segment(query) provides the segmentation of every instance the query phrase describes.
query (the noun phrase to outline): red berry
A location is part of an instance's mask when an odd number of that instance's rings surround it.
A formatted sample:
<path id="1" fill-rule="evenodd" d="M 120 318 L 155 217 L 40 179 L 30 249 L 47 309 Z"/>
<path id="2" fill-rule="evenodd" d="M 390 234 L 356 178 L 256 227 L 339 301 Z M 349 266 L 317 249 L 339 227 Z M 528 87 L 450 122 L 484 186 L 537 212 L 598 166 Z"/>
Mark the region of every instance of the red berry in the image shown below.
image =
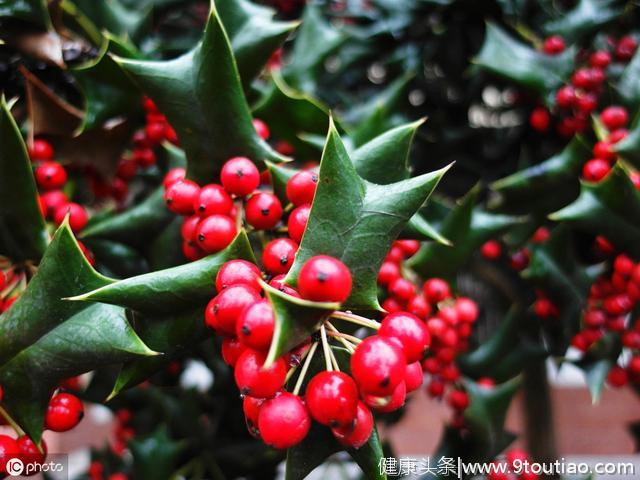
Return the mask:
<path id="1" fill-rule="evenodd" d="M 445 387 L 444 383 L 435 379 L 433 379 L 428 386 L 427 389 L 428 392 L 431 397 L 438 398 L 442 396 L 444 392 L 445 388 Z"/>
<path id="2" fill-rule="evenodd" d="M 502 248 L 499 242 L 495 240 L 489 240 L 482 245 L 480 252 L 483 257 L 489 260 L 496 260 L 501 256 L 502 252 Z"/>
<path id="3" fill-rule="evenodd" d="M 190 243 L 194 243 L 197 238 L 197 229 L 201 219 L 198 215 L 193 215 L 185 218 L 181 227 L 181 237 L 184 242 Z"/>
<path id="4" fill-rule="evenodd" d="M 276 196 L 270 193 L 260 192 L 251 196 L 247 202 L 245 207 L 246 221 L 257 230 L 268 230 L 272 229 L 277 225 L 281 218 L 283 213 L 282 205 Z"/>
<path id="5" fill-rule="evenodd" d="M 163 141 L 165 137 L 165 122 L 153 122 L 149 123 L 145 126 L 145 134 L 147 139 L 153 144 L 157 144 Z"/>
<path id="6" fill-rule="evenodd" d="M 49 217 L 53 217 L 56 211 L 69 203 L 69 201 L 66 195 L 63 191 L 59 190 L 53 190 L 44 193 L 41 197 L 46 210 L 46 215 Z"/>
<path id="7" fill-rule="evenodd" d="M 530 257 L 528 249 L 524 248 L 512 254 L 510 261 L 510 267 L 517 271 L 522 271 L 529 265 Z"/>
<path id="8" fill-rule="evenodd" d="M 289 216 L 287 224 L 288 228 L 288 233 L 291 239 L 298 243 L 300 243 L 302 239 L 308 220 L 311 208 L 311 206 L 307 204 L 295 208 Z"/>
<path id="9" fill-rule="evenodd" d="M 585 163 L 582 173 L 582 178 L 590 182 L 598 182 L 602 180 L 609 172 L 611 168 L 608 162 L 599 158 L 594 158 Z"/>
<path id="10" fill-rule="evenodd" d="M 182 247 L 182 252 L 185 258 L 190 261 L 195 261 L 203 258 L 207 254 L 198 246 L 191 241 L 189 242 L 183 242 Z"/>
<path id="11" fill-rule="evenodd" d="M 294 241 L 284 238 L 279 238 L 269 242 L 264 248 L 262 256 L 262 262 L 265 269 L 272 275 L 287 273 L 292 266 L 298 246 Z"/>
<path id="12" fill-rule="evenodd" d="M 415 240 L 407 239 L 402 240 L 395 240 L 394 245 L 398 246 L 403 252 L 407 258 L 408 258 L 416 254 L 419 250 L 421 245 L 419 241 Z"/>
<path id="13" fill-rule="evenodd" d="M 538 298 L 534 304 L 534 311 L 536 315 L 540 318 L 546 319 L 548 318 L 555 317 L 559 314 L 557 308 L 548 298 Z"/>
<path id="14" fill-rule="evenodd" d="M 438 278 L 431 278 L 426 281 L 423 286 L 423 292 L 426 299 L 430 304 L 434 305 L 450 297 L 451 295 L 451 291 L 449 285 L 445 280 Z"/>
<path id="15" fill-rule="evenodd" d="M 462 322 L 467 323 L 473 323 L 477 320 L 479 313 L 478 306 L 475 301 L 465 297 L 459 297 L 456 301 L 455 306 L 455 310 L 457 314 L 458 319 Z"/>
<path id="16" fill-rule="evenodd" d="M 165 203 L 168 209 L 175 213 L 182 215 L 190 215 L 194 213 L 194 205 L 200 193 L 200 188 L 195 182 L 185 179 L 171 183 L 166 189 L 164 195 Z"/>
<path id="17" fill-rule="evenodd" d="M 41 139 L 34 139 L 33 143 L 28 148 L 28 155 L 32 161 L 39 160 L 49 160 L 53 159 L 54 155 L 54 150 L 52 146 L 48 141 Z"/>
<path id="18" fill-rule="evenodd" d="M 496 383 L 492 378 L 488 377 L 482 377 L 477 380 L 477 384 L 482 387 L 490 389 L 491 388 L 495 387 Z"/>
<path id="19" fill-rule="evenodd" d="M 623 368 L 617 365 L 612 367 L 607 376 L 607 383 L 613 387 L 619 388 L 626 385 L 628 381 L 628 376 L 627 371 Z"/>
<path id="20" fill-rule="evenodd" d="M 451 407 L 457 410 L 462 410 L 466 409 L 469 405 L 469 398 L 466 392 L 459 390 L 453 390 L 449 395 L 447 401 Z"/>
<path id="21" fill-rule="evenodd" d="M 17 438 L 17 443 L 19 451 L 19 456 L 22 461 L 25 464 L 34 462 L 38 464 L 42 464 L 46 458 L 47 452 L 47 446 L 43 439 L 41 443 L 42 452 L 32 439 L 25 435 Z"/>
<path id="22" fill-rule="evenodd" d="M 84 411 L 82 403 L 76 396 L 68 393 L 59 393 L 52 398 L 49 403 L 45 418 L 45 428 L 57 432 L 64 432 L 73 429 L 80 422 L 84 415 Z"/>
<path id="23" fill-rule="evenodd" d="M 362 396 L 365 403 L 374 410 L 381 413 L 389 413 L 397 410 L 403 406 L 406 400 L 407 391 L 405 382 L 401 381 L 396 387 L 390 396 L 381 397 L 365 394 Z"/>
<path id="24" fill-rule="evenodd" d="M 300 270 L 298 278 L 298 289 L 303 298 L 314 301 L 323 302 L 344 302 L 349 296 L 351 291 L 352 283 L 351 275 L 349 269 L 339 259 L 324 255 L 318 255 L 310 259 L 304 264 Z"/>
<path id="25" fill-rule="evenodd" d="M 243 401 L 243 410 L 248 431 L 253 437 L 260 438 L 258 423 L 260 410 L 264 402 L 264 399 L 259 399 L 248 396 L 244 396 Z"/>
<path id="26" fill-rule="evenodd" d="M 299 443 L 307 436 L 311 423 L 309 414 L 302 400 L 297 396 L 287 392 L 283 392 L 278 396 L 265 402 L 260 409 L 259 420 L 259 429 L 261 437 L 266 444 L 278 449 L 287 449 Z"/>
<path id="27" fill-rule="evenodd" d="M 391 395 L 399 383 L 404 380 L 406 361 L 403 351 L 394 340 L 377 335 L 365 339 L 356 349 L 351 358 L 351 370 L 354 378 L 363 392 L 372 395 L 386 396 Z"/>
<path id="28" fill-rule="evenodd" d="M 134 160 L 140 168 L 148 168 L 156 164 L 156 156 L 154 152 L 151 148 L 135 148 L 132 153 Z"/>
<path id="29" fill-rule="evenodd" d="M 269 349 L 273 336 L 275 325 L 275 318 L 273 310 L 268 300 L 260 300 L 244 309 L 236 325 L 236 333 L 239 340 L 245 345 L 253 349 L 262 351 Z"/>
<path id="30" fill-rule="evenodd" d="M 592 93 L 586 93 L 577 97 L 576 105 L 579 111 L 583 114 L 587 115 L 596 109 L 598 104 L 598 100 L 597 96 Z M 579 128 L 579 130 L 583 130 L 583 128 Z"/>
<path id="31" fill-rule="evenodd" d="M 234 206 L 231 198 L 224 188 L 220 185 L 216 184 L 209 184 L 201 188 L 193 206 L 195 213 L 202 217 L 207 217 L 216 214 L 229 216 Z"/>
<path id="32" fill-rule="evenodd" d="M 612 105 L 603 110 L 600 115 L 600 119 L 608 130 L 611 131 L 624 127 L 627 123 L 629 119 L 628 114 L 625 108 L 620 106 L 616 106 Z"/>
<path id="33" fill-rule="evenodd" d="M 378 331 L 378 335 L 385 337 L 394 338 L 398 339 L 402 345 L 403 350 L 408 364 L 422 360 L 426 350 L 429 346 L 431 341 L 429 332 L 425 324 L 417 317 L 407 312 L 397 312 L 389 315 L 384 318 Z"/>
<path id="34" fill-rule="evenodd" d="M 206 253 L 214 253 L 224 249 L 231 243 L 237 234 L 235 222 L 229 217 L 222 215 L 212 215 L 202 219 L 198 226 L 197 233 L 197 242 L 199 247 L 203 249 Z"/>
<path id="35" fill-rule="evenodd" d="M 611 144 L 615 144 L 619 142 L 628 136 L 629 133 L 627 129 L 621 128 L 616 130 L 615 130 L 609 134 L 608 140 Z"/>
<path id="36" fill-rule="evenodd" d="M 419 318 L 424 320 L 431 312 L 431 307 L 426 301 L 422 295 L 416 295 L 408 302 L 406 310 Z"/>
<path id="37" fill-rule="evenodd" d="M 594 145 L 593 150 L 593 154 L 595 158 L 599 158 L 610 162 L 616 159 L 616 153 L 612 150 L 611 145 L 608 141 L 599 141 Z"/>
<path id="38" fill-rule="evenodd" d="M 6 468 L 7 464 L 11 459 L 19 457 L 20 451 L 18 444 L 15 439 L 7 435 L 0 434 L 0 474 L 6 473 Z"/>
<path id="39" fill-rule="evenodd" d="M 243 284 L 239 284 L 228 287 L 219 292 L 217 296 L 210 301 L 205 312 L 205 318 L 207 325 L 227 335 L 236 335 L 236 326 L 243 311 L 247 308 L 260 300 L 260 295 L 252 288 Z"/>
<path id="40" fill-rule="evenodd" d="M 536 107 L 531 113 L 529 120 L 531 127 L 538 131 L 543 132 L 547 131 L 550 125 L 551 119 L 550 115 L 547 109 L 543 107 Z"/>
<path id="41" fill-rule="evenodd" d="M 239 196 L 245 196 L 253 192 L 259 186 L 260 180 L 260 174 L 255 164 L 247 158 L 243 157 L 234 157 L 226 162 L 223 167 L 220 176 L 222 184 L 229 193 Z"/>
<path id="42" fill-rule="evenodd" d="M 356 416 L 358 400 L 358 389 L 354 380 L 348 375 L 342 372 L 332 371 L 324 371 L 315 375 L 306 387 L 305 400 L 312 418 L 319 423 L 335 428 L 345 428 L 351 425 Z"/>
<path id="43" fill-rule="evenodd" d="M 287 197 L 296 207 L 304 204 L 311 204 L 313 200 L 318 180 L 318 175 L 312 171 L 306 170 L 297 173 L 290 178 L 287 183 L 286 190 Z"/>
<path id="44" fill-rule="evenodd" d="M 268 368 L 264 368 L 266 357 L 265 353 L 250 349 L 246 349 L 237 360 L 234 374 L 236 383 L 242 394 L 252 396 L 258 398 L 268 398 L 272 397 L 283 388 L 287 371 L 287 364 L 283 357 L 279 358 Z"/>
<path id="45" fill-rule="evenodd" d="M 390 284 L 395 280 L 400 277 L 400 267 L 395 263 L 390 261 L 386 261 L 382 263 L 379 272 L 377 281 L 379 285 L 386 286 Z"/>
<path id="46" fill-rule="evenodd" d="M 374 422 L 372 413 L 366 405 L 360 400 L 357 405 L 357 410 L 354 424 L 350 428 L 344 429 L 332 429 L 332 431 L 337 440 L 343 445 L 352 448 L 359 449 L 368 441 L 373 431 Z"/>
<path id="47" fill-rule="evenodd" d="M 273 278 L 269 283 L 269 285 L 281 291 L 282 292 L 297 298 L 301 298 L 300 294 L 294 289 L 285 284 L 284 283 L 285 274 L 279 274 Z"/>
<path id="48" fill-rule="evenodd" d="M 545 39 L 543 45 L 543 50 L 545 54 L 552 55 L 556 55 L 563 52 L 566 47 L 564 40 L 561 36 L 557 35 L 553 35 Z"/>
<path id="49" fill-rule="evenodd" d="M 591 70 L 587 68 L 580 68 L 573 73 L 571 81 L 573 85 L 577 88 L 588 90 L 594 86 L 594 83 L 591 74 Z"/>
<path id="50" fill-rule="evenodd" d="M 269 138 L 270 134 L 269 128 L 265 122 L 259 119 L 253 119 L 253 125 L 255 129 L 258 134 L 263 140 L 267 140 Z"/>
<path id="51" fill-rule="evenodd" d="M 611 56 L 608 51 L 600 50 L 593 53 L 590 57 L 589 61 L 591 66 L 603 69 L 607 68 L 611 62 Z"/>
<path id="52" fill-rule="evenodd" d="M 573 104 L 576 98 L 575 91 L 573 87 L 569 85 L 565 85 L 557 90 L 556 95 L 556 101 L 557 105 L 561 108 L 570 108 Z"/>
<path id="53" fill-rule="evenodd" d="M 184 180 L 186 176 L 186 172 L 185 168 L 180 167 L 176 167 L 168 171 L 163 180 L 163 185 L 166 190 L 169 187 L 173 184 L 179 181 Z"/>
<path id="54" fill-rule="evenodd" d="M 221 349 L 222 357 L 225 363 L 233 368 L 241 354 L 245 351 L 247 347 L 243 344 L 235 337 L 225 337 L 222 342 L 222 347 Z"/>
<path id="55" fill-rule="evenodd" d="M 39 188 L 43 190 L 54 190 L 62 188 L 67 181 L 67 173 L 63 166 L 56 162 L 50 161 L 45 161 L 38 165 L 35 170 L 35 178 Z"/>
<path id="56" fill-rule="evenodd" d="M 638 45 L 634 37 L 628 35 L 622 38 L 618 43 L 615 50 L 615 54 L 617 59 L 623 62 L 628 62 L 634 55 Z"/>
<path id="57" fill-rule="evenodd" d="M 236 259 L 227 262 L 221 267 L 216 276 L 216 288 L 218 292 L 233 285 L 243 284 L 250 287 L 260 294 L 261 288 L 259 281 L 261 277 L 261 273 L 257 266 L 252 263 L 245 260 Z"/>
<path id="58" fill-rule="evenodd" d="M 81 231 L 86 225 L 88 221 L 88 216 L 86 210 L 81 205 L 71 202 L 57 209 L 54 214 L 54 221 L 58 226 L 62 223 L 67 215 L 69 215 L 69 226 L 74 233 Z"/>
<path id="59" fill-rule="evenodd" d="M 422 385 L 423 381 L 423 371 L 422 366 L 420 362 L 414 362 L 407 365 L 405 371 L 405 379 L 406 389 L 407 393 L 417 390 Z"/>

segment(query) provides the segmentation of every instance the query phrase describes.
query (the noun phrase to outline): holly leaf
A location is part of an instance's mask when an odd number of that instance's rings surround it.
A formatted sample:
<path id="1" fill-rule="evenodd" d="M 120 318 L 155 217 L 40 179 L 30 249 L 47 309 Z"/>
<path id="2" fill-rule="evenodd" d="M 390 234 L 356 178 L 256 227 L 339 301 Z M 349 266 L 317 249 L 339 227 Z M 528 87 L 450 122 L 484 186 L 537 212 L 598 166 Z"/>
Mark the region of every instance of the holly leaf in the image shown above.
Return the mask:
<path id="1" fill-rule="evenodd" d="M 169 435 L 167 426 L 163 424 L 157 427 L 153 433 L 145 436 L 137 436 L 127 444 L 133 457 L 133 464 L 134 468 L 133 475 L 137 478 L 169 479 L 178 466 L 180 455 L 185 451 L 188 446 L 186 440 L 174 441 Z"/>
<path id="2" fill-rule="evenodd" d="M 487 213 L 475 204 L 479 193 L 479 188 L 476 187 L 469 192 L 444 220 L 439 227 L 440 234 L 450 241 L 454 245 L 452 247 L 438 243 L 427 243 L 412 257 L 408 261 L 409 266 L 425 277 L 438 277 L 451 278 L 461 269 L 484 242 L 499 235 L 515 225 L 522 222 L 521 218 L 510 216 Z"/>
<path id="3" fill-rule="evenodd" d="M 92 23 L 96 30 L 109 32 L 122 39 L 138 39 L 143 30 L 150 24 L 152 9 L 149 5 L 144 5 L 140 8 L 129 8 L 123 4 L 120 0 L 99 1 L 89 0 L 74 0 L 74 3 L 78 8 Z"/>
<path id="4" fill-rule="evenodd" d="M 108 285 L 111 281 L 97 273 L 89 265 L 65 221 L 57 231 L 41 262 L 37 272 L 15 304 L 0 317 L 0 383 L 7 393 L 3 399 L 3 405 L 13 419 L 36 442 L 40 441 L 46 408 L 52 391 L 62 380 L 103 366 L 120 363 L 136 357 L 155 355 L 139 338 L 129 324 L 122 308 L 101 304 L 90 305 L 64 300 L 84 291 Z"/>
<path id="5" fill-rule="evenodd" d="M 350 296 L 343 304 L 346 309 L 380 309 L 377 296 L 377 276 L 378 270 L 390 246 L 410 219 L 426 201 L 448 168 L 387 185 L 378 185 L 368 182 L 359 176 L 332 121 L 320 165 L 318 184 L 306 229 L 293 265 L 286 278 L 287 283 L 295 286 L 301 266 L 312 256 L 326 254 L 342 260 L 350 270 L 354 282 Z"/>
<path id="6" fill-rule="evenodd" d="M 50 20 L 46 0 L 0 0 L 0 18 L 16 18 L 45 28 L 50 26 Z"/>
<path id="7" fill-rule="evenodd" d="M 301 170 L 291 168 L 277 164 L 267 162 L 267 168 L 270 174 L 272 186 L 275 194 L 284 205 L 288 205 L 289 201 L 286 192 L 286 185 L 290 178 Z"/>
<path id="8" fill-rule="evenodd" d="M 622 251 L 626 251 L 633 255 L 640 255 L 640 228 L 636 220 L 640 217 L 640 193 L 635 188 L 629 177 L 628 172 L 618 163 L 607 176 L 604 180 L 598 183 L 581 182 L 581 194 L 574 202 L 549 216 L 554 221 L 566 222 L 579 229 L 598 235 L 603 235 Z"/>
<path id="9" fill-rule="evenodd" d="M 272 20 L 275 13 L 273 9 L 244 0 L 227 0 L 218 3 L 218 11 L 231 42 L 231 43 L 243 84 L 246 90 L 262 70 L 274 51 L 284 42 L 291 32 L 297 28 L 300 22 L 285 22 Z"/>
<path id="10" fill-rule="evenodd" d="M 81 130 L 90 130 L 98 127 L 111 118 L 121 115 L 130 114 L 135 107 L 140 104 L 140 96 L 131 80 L 115 62 L 109 54 L 114 54 L 126 57 L 135 58 L 139 55 L 130 49 L 127 45 L 107 34 L 100 52 L 96 58 L 83 65 L 73 68 L 74 77 L 78 82 L 85 97 L 85 107 L 84 118 L 81 126 Z"/>
<path id="11" fill-rule="evenodd" d="M 622 351 L 622 343 L 619 335 L 613 332 L 609 332 L 593 345 L 580 360 L 574 363 L 584 371 L 586 380 L 591 396 L 593 405 L 598 403 L 609 372 L 612 367 L 617 364 L 617 360 Z"/>
<path id="12" fill-rule="evenodd" d="M 129 246 L 108 240 L 95 239 L 84 242 L 87 247 L 88 247 L 95 257 L 97 265 L 97 270 L 106 275 L 116 278 L 125 278 L 144 273 L 148 271 L 148 264 L 138 251 Z"/>
<path id="13" fill-rule="evenodd" d="M 225 161 L 234 156 L 247 156 L 262 167 L 265 160 L 282 161 L 288 160 L 274 151 L 258 135 L 253 126 L 250 110 L 243 92 L 239 73 L 230 43 L 213 1 L 202 41 L 191 51 L 173 60 L 161 61 L 146 61 L 125 59 L 118 57 L 113 58 L 155 102 L 175 129 L 188 160 L 188 177 L 202 184 L 213 181 Z"/>
<path id="14" fill-rule="evenodd" d="M 532 48 L 515 39 L 495 23 L 487 23 L 486 36 L 482 48 L 472 62 L 492 73 L 517 83 L 545 96 L 556 89 L 565 82 L 574 70 L 574 63 L 575 48 L 569 48 L 559 55 L 547 55 Z"/>
<path id="15" fill-rule="evenodd" d="M 590 152 L 581 139 L 576 137 L 559 153 L 539 164 L 533 165 L 497 181 L 490 185 L 490 189 L 496 194 L 488 206 L 493 210 L 505 213 L 528 214 L 533 210 L 540 213 L 548 213 L 556 210 L 576 199 L 580 192 L 579 176 L 584 162 L 590 158 Z"/>
<path id="16" fill-rule="evenodd" d="M 275 319 L 275 327 L 273 337 L 265 364 L 265 368 L 269 367 L 272 363 L 283 355 L 309 338 L 314 332 L 318 331 L 324 320 L 341 305 L 337 303 L 325 303 L 313 302 L 288 295 L 264 282 L 260 282 L 266 296 L 273 308 Z"/>
<path id="17" fill-rule="evenodd" d="M 289 61 L 282 69 L 283 75 L 288 84 L 300 91 L 310 93 L 315 92 L 319 78 L 324 66 L 324 61 L 346 41 L 346 36 L 326 22 L 319 7 L 312 2 L 306 5 L 302 20 L 302 24 L 298 32 Z"/>
<path id="18" fill-rule="evenodd" d="M 615 0 L 580 0 L 570 11 L 563 13 L 556 19 L 547 22 L 542 26 L 547 35 L 561 35 L 566 41 L 573 42 L 579 41 L 585 36 L 596 30 L 615 19 L 620 15 L 623 9 L 615 5 Z"/>
<path id="19" fill-rule="evenodd" d="M 635 110 L 640 102 L 640 87 L 638 85 L 636 80 L 640 74 L 640 51 L 636 51 L 632 59 L 625 68 L 622 73 L 619 80 L 615 85 L 615 89 L 625 104 Z"/>
<path id="20" fill-rule="evenodd" d="M 39 208 L 37 190 L 25 144 L 15 121 L 3 96 L 0 100 L 0 165 L 0 254 L 6 256 L 15 261 L 32 260 L 38 261 L 46 250 L 49 237 L 46 228 L 45 223 Z"/>
<path id="21" fill-rule="evenodd" d="M 192 309 L 199 305 L 205 305 L 215 294 L 215 278 L 220 267 L 231 259 L 243 259 L 256 263 L 245 231 L 241 231 L 230 245 L 222 251 L 191 263 L 130 278 L 107 284 L 94 289 L 88 289 L 68 300 L 98 302 L 122 306 L 142 313 L 165 315 Z"/>

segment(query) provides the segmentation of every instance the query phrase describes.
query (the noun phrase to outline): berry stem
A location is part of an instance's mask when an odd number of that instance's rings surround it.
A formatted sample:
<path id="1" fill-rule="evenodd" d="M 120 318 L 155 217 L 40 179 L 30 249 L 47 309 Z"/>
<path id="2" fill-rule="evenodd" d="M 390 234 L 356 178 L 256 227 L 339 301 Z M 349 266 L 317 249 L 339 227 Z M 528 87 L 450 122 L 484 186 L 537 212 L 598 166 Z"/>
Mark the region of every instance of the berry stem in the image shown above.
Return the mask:
<path id="1" fill-rule="evenodd" d="M 23 436 L 25 434 L 24 432 L 20 427 L 11 417 L 6 411 L 3 407 L 0 407 L 0 417 L 4 418 L 6 421 L 13 429 L 19 436 Z"/>
<path id="2" fill-rule="evenodd" d="M 333 368 L 331 360 L 331 356 L 330 347 L 328 342 L 326 330 L 323 324 L 320 329 L 322 344 L 325 361 L 326 371 L 333 371 Z"/>
<path id="3" fill-rule="evenodd" d="M 364 317 L 348 312 L 344 312 L 336 311 L 331 314 L 332 318 L 343 320 L 356 324 L 370 328 L 376 330 L 380 329 L 380 323 L 376 321 L 368 319 Z"/>
<path id="4" fill-rule="evenodd" d="M 337 360 L 333 351 L 330 347 L 329 350 L 334 370 L 339 372 L 340 370 Z"/>
<path id="5" fill-rule="evenodd" d="M 356 350 L 354 347 L 362 341 L 362 340 L 354 336 L 342 333 L 337 330 L 331 323 L 327 322 L 326 325 L 329 330 L 328 335 L 332 336 L 342 343 L 349 352 L 352 353 Z"/>
<path id="6" fill-rule="evenodd" d="M 299 375 L 292 393 L 295 395 L 298 395 L 312 359 L 318 346 L 318 342 L 314 342 L 311 346 L 303 364 Z"/>

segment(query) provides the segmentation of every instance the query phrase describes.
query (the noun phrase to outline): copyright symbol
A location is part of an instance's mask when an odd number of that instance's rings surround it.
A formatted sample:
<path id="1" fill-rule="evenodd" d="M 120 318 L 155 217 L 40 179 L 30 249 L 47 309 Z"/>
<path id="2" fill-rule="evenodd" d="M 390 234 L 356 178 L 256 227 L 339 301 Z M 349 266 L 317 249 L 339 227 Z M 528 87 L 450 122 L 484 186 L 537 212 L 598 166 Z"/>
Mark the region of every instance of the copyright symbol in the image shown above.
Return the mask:
<path id="1" fill-rule="evenodd" d="M 6 465 L 6 469 L 8 474 L 12 476 L 17 476 L 23 473 L 24 467 L 23 463 L 20 459 L 14 458 L 8 461 Z"/>

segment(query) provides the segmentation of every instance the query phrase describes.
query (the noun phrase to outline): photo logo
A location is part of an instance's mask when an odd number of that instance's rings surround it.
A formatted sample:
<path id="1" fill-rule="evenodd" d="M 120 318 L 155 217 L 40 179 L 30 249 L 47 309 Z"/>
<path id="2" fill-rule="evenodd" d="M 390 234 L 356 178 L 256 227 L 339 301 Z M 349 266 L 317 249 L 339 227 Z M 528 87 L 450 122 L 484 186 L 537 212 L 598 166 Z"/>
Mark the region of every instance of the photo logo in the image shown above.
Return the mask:
<path id="1" fill-rule="evenodd" d="M 6 465 L 6 470 L 9 475 L 14 476 L 18 476 L 22 474 L 24 469 L 24 464 L 20 459 L 14 458 L 8 461 Z"/>

